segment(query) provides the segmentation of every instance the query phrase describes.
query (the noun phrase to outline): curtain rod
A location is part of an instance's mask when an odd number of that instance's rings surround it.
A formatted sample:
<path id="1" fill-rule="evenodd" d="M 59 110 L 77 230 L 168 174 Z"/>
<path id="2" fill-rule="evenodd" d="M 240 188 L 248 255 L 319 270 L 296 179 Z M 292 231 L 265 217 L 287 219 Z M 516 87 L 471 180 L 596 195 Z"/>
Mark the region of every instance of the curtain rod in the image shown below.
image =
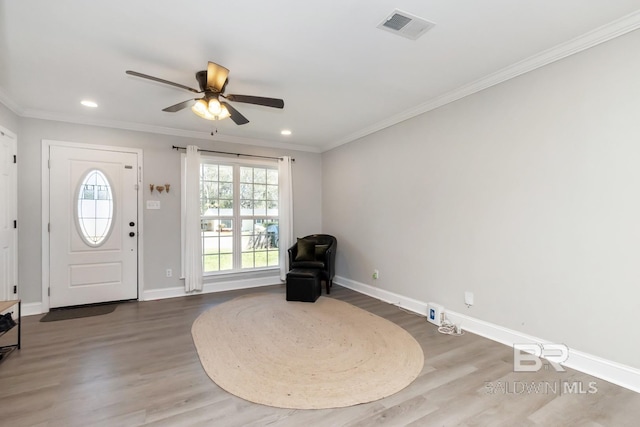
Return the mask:
<path id="1" fill-rule="evenodd" d="M 198 148 L 198 152 L 204 152 L 220 154 L 233 155 L 239 157 L 239 156 L 259 158 L 278 160 L 282 160 L 282 157 L 276 157 L 256 155 L 237 153 L 228 152 L 211 150 L 202 149 Z M 182 147 L 173 145 L 171 149 L 182 150 L 186 150 L 186 147 Z M 292 162 L 296 162 L 294 158 L 292 158 Z"/>

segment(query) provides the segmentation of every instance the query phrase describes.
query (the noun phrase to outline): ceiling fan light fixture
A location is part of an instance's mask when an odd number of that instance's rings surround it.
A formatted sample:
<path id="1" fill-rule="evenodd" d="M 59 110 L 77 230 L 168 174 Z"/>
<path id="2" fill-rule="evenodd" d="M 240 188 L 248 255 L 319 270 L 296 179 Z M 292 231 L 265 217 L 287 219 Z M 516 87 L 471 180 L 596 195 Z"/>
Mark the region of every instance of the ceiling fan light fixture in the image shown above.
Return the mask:
<path id="1" fill-rule="evenodd" d="M 211 98 L 208 103 L 208 111 L 213 115 L 218 115 L 220 114 L 222 110 L 222 106 L 217 98 Z"/>
<path id="2" fill-rule="evenodd" d="M 192 98 L 163 109 L 164 112 L 173 113 L 186 109 L 190 106 L 194 114 L 207 120 L 222 120 L 229 117 L 237 125 L 249 124 L 249 120 L 232 106 L 224 101 L 238 102 L 282 109 L 284 105 L 283 99 L 256 96 L 232 94 L 228 95 L 224 94 L 228 79 L 229 70 L 221 65 L 209 61 L 207 69 L 196 72 L 196 77 L 200 90 L 167 80 L 130 70 L 126 70 L 126 74 L 180 88 L 196 94 L 201 94 L 202 98 L 196 99 Z M 226 100 L 220 101 L 220 95 Z"/>
<path id="3" fill-rule="evenodd" d="M 219 120 L 221 120 L 230 117 L 230 113 L 227 108 L 223 105 L 222 104 L 220 113 L 218 114 L 216 119 Z"/>
<path id="4" fill-rule="evenodd" d="M 198 115 L 202 117 L 208 112 L 208 108 L 207 103 L 203 100 L 205 99 L 200 99 L 196 101 L 196 102 L 192 107 L 192 111 Z"/>
<path id="5" fill-rule="evenodd" d="M 198 116 L 207 120 L 222 120 L 230 116 L 229 112 L 225 106 L 220 104 L 218 100 L 214 98 L 208 102 L 203 99 L 199 99 L 192 107 L 192 111 Z M 216 112 L 215 104 L 217 103 L 218 107 Z M 214 111 L 211 110 L 212 105 L 214 107 Z"/>
<path id="6" fill-rule="evenodd" d="M 192 107 L 192 111 L 197 115 L 202 118 L 209 120 L 215 120 L 215 119 L 213 115 L 209 113 L 207 102 L 203 99 L 200 99 L 196 101 L 196 102 Z"/>

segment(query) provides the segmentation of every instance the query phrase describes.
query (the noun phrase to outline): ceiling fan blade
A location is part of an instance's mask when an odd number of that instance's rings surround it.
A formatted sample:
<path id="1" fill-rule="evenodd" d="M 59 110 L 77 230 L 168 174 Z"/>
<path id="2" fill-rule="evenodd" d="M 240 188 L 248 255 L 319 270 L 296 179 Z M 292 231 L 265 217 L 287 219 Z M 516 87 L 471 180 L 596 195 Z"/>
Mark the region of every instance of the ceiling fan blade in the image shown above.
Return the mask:
<path id="1" fill-rule="evenodd" d="M 252 104 L 271 107 L 283 109 L 284 105 L 284 101 L 281 99 L 263 97 L 242 95 L 228 95 L 224 97 L 233 102 L 239 102 Z"/>
<path id="2" fill-rule="evenodd" d="M 228 69 L 215 63 L 209 61 L 207 71 L 207 89 L 211 90 L 217 93 L 221 93 L 227 79 L 229 73 Z"/>
<path id="3" fill-rule="evenodd" d="M 152 76 L 140 73 L 135 71 L 127 70 L 126 73 L 127 74 L 147 79 L 161 83 L 169 85 L 183 89 L 196 93 L 202 93 L 197 90 L 187 86 L 159 78 Z"/>
<path id="4" fill-rule="evenodd" d="M 232 120 L 238 125 L 242 125 L 250 122 L 249 121 L 249 120 L 230 105 L 229 104 L 225 102 L 221 102 L 221 105 L 225 106 L 229 112 L 231 120 Z"/>
<path id="5" fill-rule="evenodd" d="M 188 107 L 192 106 L 197 99 L 190 99 L 163 109 L 162 111 L 169 112 L 176 112 Z"/>

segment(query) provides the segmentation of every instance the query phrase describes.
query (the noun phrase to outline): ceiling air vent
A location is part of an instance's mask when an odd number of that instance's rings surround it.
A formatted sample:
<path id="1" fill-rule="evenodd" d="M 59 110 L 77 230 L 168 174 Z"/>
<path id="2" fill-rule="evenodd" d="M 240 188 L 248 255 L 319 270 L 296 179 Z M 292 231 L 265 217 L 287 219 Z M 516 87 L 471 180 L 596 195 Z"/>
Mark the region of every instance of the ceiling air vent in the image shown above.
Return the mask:
<path id="1" fill-rule="evenodd" d="M 416 40 L 430 29 L 435 26 L 435 24 L 413 15 L 399 10 L 395 10 L 382 22 L 376 27 L 404 37 L 412 40 Z"/>

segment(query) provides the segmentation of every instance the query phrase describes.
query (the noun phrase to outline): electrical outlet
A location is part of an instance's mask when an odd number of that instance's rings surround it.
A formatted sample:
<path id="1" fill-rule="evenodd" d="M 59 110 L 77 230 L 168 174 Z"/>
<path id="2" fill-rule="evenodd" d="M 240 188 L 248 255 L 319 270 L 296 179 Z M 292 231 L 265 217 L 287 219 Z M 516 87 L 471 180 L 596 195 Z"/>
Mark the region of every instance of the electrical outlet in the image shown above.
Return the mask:
<path id="1" fill-rule="evenodd" d="M 373 271 L 372 278 L 376 280 L 379 279 L 379 271 L 376 269 Z"/>
<path id="2" fill-rule="evenodd" d="M 466 291 L 464 295 L 465 303 L 468 306 L 466 307 L 471 307 L 474 303 L 474 296 L 473 292 L 467 291 Z"/>
<path id="3" fill-rule="evenodd" d="M 172 277 L 172 269 L 166 269 L 166 277 L 168 278 Z"/>

